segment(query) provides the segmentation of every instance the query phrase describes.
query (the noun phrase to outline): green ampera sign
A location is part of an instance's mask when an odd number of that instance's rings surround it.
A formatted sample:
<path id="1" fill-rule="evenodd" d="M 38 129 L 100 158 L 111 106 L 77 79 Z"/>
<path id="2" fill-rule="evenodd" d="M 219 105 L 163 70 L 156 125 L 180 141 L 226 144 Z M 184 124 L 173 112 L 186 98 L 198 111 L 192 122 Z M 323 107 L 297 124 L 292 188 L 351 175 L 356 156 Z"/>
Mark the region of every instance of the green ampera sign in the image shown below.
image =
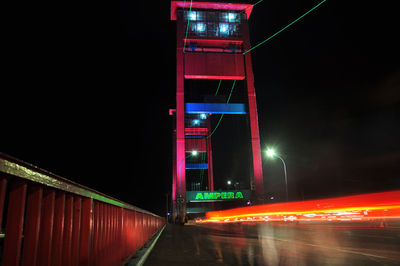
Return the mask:
<path id="1" fill-rule="evenodd" d="M 230 200 L 243 200 L 250 199 L 250 191 L 246 190 L 243 190 L 239 191 L 188 191 L 187 194 L 187 201 L 211 201 Z"/>

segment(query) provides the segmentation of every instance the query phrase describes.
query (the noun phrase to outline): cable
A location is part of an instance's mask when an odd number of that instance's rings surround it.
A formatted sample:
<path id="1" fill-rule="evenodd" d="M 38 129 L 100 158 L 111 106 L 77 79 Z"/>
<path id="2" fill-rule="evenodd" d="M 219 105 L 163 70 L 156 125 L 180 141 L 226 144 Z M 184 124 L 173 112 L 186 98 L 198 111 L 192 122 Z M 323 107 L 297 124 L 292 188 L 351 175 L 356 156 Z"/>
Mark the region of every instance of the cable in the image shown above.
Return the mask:
<path id="1" fill-rule="evenodd" d="M 254 4 L 253 7 L 254 9 L 254 5 L 255 6 L 261 2 L 265 0 L 260 0 Z"/>
<path id="2" fill-rule="evenodd" d="M 217 89 L 214 96 L 216 96 L 218 94 L 222 81 L 222 79 L 220 79 Z"/>
<path id="3" fill-rule="evenodd" d="M 232 95 L 233 90 L 235 86 L 236 80 L 234 80 L 231 90 L 230 94 L 229 95 L 228 99 L 226 103 L 229 103 L 230 99 Z"/>
<path id="4" fill-rule="evenodd" d="M 200 185 L 202 188 L 204 173 L 204 169 L 201 169 L 200 172 Z M 214 96 L 216 96 L 218 93 L 221 86 L 222 80 L 221 78 L 219 81 L 219 83 L 217 89 Z M 201 162 L 204 163 L 206 158 L 205 157 L 205 153 L 203 153 L 202 157 Z M 219 124 L 220 120 L 218 123 Z M 208 138 L 207 136 L 206 139 Z M 220 119 L 221 121 L 221 118 Z"/>
<path id="5" fill-rule="evenodd" d="M 206 138 L 210 138 L 214 133 L 219 126 L 220 123 L 224 115 L 225 114 L 222 114 L 216 126 L 213 130 L 211 134 L 206 137 Z M 235 88 L 236 80 L 234 80 L 230 93 L 228 97 L 228 99 L 226 103 L 229 103 L 230 100 L 233 92 L 234 86 Z"/>
<path id="6" fill-rule="evenodd" d="M 185 53 L 185 49 L 187 37 L 189 25 L 190 23 L 190 19 L 188 18 L 186 30 L 185 36 L 183 49 L 183 53 Z M 192 7 L 192 0 L 191 0 L 190 4 L 189 13 L 190 14 Z"/>
<path id="7" fill-rule="evenodd" d="M 244 52 L 243 51 L 243 56 L 244 55 L 254 49 L 263 44 L 277 35 L 292 25 L 305 16 L 312 11 L 317 8 L 323 3 L 327 0 L 323 0 L 318 4 L 299 17 L 283 28 L 274 34 L 263 41 L 259 43 L 253 47 L 248 50 Z M 259 2 L 255 3 L 258 4 L 258 3 Z"/>

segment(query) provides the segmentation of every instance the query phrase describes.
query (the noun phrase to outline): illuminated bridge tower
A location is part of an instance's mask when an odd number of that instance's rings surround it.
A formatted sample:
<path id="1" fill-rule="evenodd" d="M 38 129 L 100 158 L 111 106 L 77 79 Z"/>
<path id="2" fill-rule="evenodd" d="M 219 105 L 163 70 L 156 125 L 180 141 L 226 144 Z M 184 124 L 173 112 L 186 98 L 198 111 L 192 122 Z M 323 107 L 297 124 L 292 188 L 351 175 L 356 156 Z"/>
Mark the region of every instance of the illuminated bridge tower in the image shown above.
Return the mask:
<path id="1" fill-rule="evenodd" d="M 186 213 L 186 192 L 187 188 L 186 179 L 188 169 L 208 169 L 208 190 L 213 190 L 212 163 L 209 120 L 208 116 L 214 114 L 248 114 L 250 119 L 251 141 L 254 178 L 255 198 L 259 199 L 263 197 L 264 192 L 258 121 L 253 74 L 250 52 L 244 54 L 250 47 L 248 21 L 253 5 L 240 3 L 227 3 L 208 1 L 204 2 L 188 1 L 171 1 L 171 20 L 176 20 L 177 38 L 177 47 L 176 58 L 177 62 L 176 105 L 175 115 L 176 123 L 176 129 L 174 134 L 173 187 L 172 196 L 174 216 L 184 217 Z M 248 105 L 216 102 L 188 102 L 189 98 L 185 92 L 185 84 L 194 80 L 208 80 L 242 80 L 247 88 Z M 193 156 L 189 153 L 194 149 L 201 153 L 206 153 L 208 163 L 189 163 Z"/>

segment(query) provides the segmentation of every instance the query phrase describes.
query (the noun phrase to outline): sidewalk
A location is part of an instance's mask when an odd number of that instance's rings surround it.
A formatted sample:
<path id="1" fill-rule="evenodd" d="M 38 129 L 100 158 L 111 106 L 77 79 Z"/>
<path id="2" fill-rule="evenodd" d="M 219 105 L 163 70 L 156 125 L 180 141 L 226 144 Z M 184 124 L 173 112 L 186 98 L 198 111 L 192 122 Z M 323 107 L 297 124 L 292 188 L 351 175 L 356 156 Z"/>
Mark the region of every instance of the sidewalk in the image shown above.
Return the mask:
<path id="1" fill-rule="evenodd" d="M 214 249 L 213 243 L 209 243 L 209 239 L 203 236 L 207 234 L 205 229 L 198 226 L 190 225 L 180 226 L 182 225 L 168 224 L 166 228 L 158 240 L 158 241 L 144 264 L 145 266 L 174 265 L 174 266 L 181 265 L 221 265 L 218 261 L 218 257 Z"/>

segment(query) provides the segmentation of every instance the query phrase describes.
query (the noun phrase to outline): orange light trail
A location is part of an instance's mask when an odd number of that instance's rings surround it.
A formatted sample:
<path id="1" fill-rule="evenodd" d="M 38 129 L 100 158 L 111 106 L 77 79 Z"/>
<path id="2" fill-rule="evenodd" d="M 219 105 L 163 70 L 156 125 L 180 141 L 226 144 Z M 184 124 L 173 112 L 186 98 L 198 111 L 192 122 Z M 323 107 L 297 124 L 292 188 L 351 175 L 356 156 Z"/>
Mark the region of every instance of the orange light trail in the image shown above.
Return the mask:
<path id="1" fill-rule="evenodd" d="M 207 218 L 198 222 L 226 222 L 249 221 L 365 221 L 379 219 L 400 219 L 400 190 L 395 191 L 374 193 L 324 199 L 272 204 L 265 204 L 219 211 L 207 212 L 206 215 Z"/>

